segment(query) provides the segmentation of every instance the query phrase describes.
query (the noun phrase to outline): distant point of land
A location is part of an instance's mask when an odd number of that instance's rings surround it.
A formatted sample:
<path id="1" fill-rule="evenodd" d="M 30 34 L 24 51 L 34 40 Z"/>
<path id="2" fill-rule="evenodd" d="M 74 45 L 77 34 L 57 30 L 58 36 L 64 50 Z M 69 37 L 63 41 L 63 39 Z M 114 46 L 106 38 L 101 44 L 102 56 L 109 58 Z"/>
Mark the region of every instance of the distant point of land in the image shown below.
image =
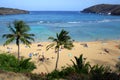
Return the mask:
<path id="1" fill-rule="evenodd" d="M 120 17 L 120 5 L 106 4 L 98 4 L 100 5 L 95 5 L 87 8 L 80 12 L 87 13 L 93 13 L 102 14 L 115 15 L 119 15 Z"/>
<path id="2" fill-rule="evenodd" d="M 0 15 L 6 15 L 19 14 L 28 14 L 29 12 L 29 11 L 17 9 L 9 8 L 0 7 Z"/>

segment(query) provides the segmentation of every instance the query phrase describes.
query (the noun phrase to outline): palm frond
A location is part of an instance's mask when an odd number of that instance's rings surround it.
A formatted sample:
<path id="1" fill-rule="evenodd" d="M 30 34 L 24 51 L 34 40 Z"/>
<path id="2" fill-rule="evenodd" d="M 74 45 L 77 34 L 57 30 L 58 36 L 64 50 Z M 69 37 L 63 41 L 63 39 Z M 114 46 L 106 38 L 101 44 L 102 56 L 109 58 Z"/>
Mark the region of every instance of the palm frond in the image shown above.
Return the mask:
<path id="1" fill-rule="evenodd" d="M 57 32 L 56 35 L 57 39 L 59 39 L 59 34 Z"/>
<path id="2" fill-rule="evenodd" d="M 26 39 L 34 41 L 34 38 L 31 36 L 34 36 L 34 34 L 24 34 L 20 37 L 24 37 Z"/>
<path id="3" fill-rule="evenodd" d="M 58 33 L 58 39 L 61 43 L 62 44 L 66 43 L 66 42 L 70 41 L 71 38 L 70 37 L 68 34 L 68 32 L 64 30 L 63 29 L 60 33 L 59 35 Z"/>
<path id="4" fill-rule="evenodd" d="M 69 35 L 68 36 L 68 32 L 63 29 L 64 30 L 60 30 L 62 31 L 58 34 L 57 32 L 56 34 L 56 38 L 52 37 L 47 38 L 51 40 L 52 40 L 52 41 L 57 43 L 56 47 L 57 49 L 59 45 L 59 47 L 62 46 L 65 48 L 70 50 L 70 48 L 71 50 L 73 46 L 74 48 L 74 46 Z"/>
<path id="5" fill-rule="evenodd" d="M 30 37 L 24 37 L 29 40 L 34 41 L 34 38 Z"/>
<path id="6" fill-rule="evenodd" d="M 9 30 L 13 33 L 16 34 L 16 32 L 14 28 L 12 27 L 10 23 L 8 25 Z"/>
<path id="7" fill-rule="evenodd" d="M 22 37 L 21 39 L 20 37 L 20 41 L 24 44 L 28 46 L 32 43 L 28 40 Z"/>
<path id="8" fill-rule="evenodd" d="M 47 39 L 54 41 L 55 38 L 54 37 L 50 37 Z"/>
<path id="9" fill-rule="evenodd" d="M 5 38 L 9 38 L 14 37 L 16 36 L 13 34 L 5 34 L 1 37 Z"/>
<path id="10" fill-rule="evenodd" d="M 22 33 L 27 32 L 31 29 L 29 27 L 25 22 L 21 21 L 14 21 L 13 23 L 16 30 L 16 31 Z"/>
<path id="11" fill-rule="evenodd" d="M 10 37 L 12 38 L 7 39 L 3 45 L 4 46 L 9 44 L 14 41 L 15 37 Z"/>
<path id="12" fill-rule="evenodd" d="M 74 61 L 72 60 L 71 60 L 73 64 L 73 68 L 74 67 L 77 72 L 79 68 L 78 67 Z"/>
<path id="13" fill-rule="evenodd" d="M 35 36 L 35 34 L 28 34 L 28 36 Z"/>
<path id="14" fill-rule="evenodd" d="M 46 50 L 48 50 L 54 46 L 56 44 L 54 43 L 50 44 L 46 47 Z"/>
<path id="15" fill-rule="evenodd" d="M 58 40 L 58 39 L 53 37 L 49 37 L 48 39 L 54 41 L 52 42 L 56 42 L 57 44 Z"/>
<path id="16" fill-rule="evenodd" d="M 72 48 L 73 47 L 74 47 L 73 43 L 70 41 L 64 43 L 64 48 L 71 50 Z"/>
<path id="17" fill-rule="evenodd" d="M 24 33 L 25 32 L 26 32 L 30 31 L 30 27 L 26 24 L 21 25 L 25 27 L 22 27 L 21 31 Z"/>

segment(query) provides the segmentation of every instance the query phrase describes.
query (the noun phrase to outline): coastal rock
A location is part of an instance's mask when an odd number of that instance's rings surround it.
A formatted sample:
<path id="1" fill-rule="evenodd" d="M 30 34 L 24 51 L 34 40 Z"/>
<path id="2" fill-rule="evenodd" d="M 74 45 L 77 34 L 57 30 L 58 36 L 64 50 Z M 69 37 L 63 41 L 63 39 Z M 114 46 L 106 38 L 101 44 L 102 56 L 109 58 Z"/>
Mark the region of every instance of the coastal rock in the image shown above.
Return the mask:
<path id="1" fill-rule="evenodd" d="M 82 11 L 80 12 L 89 13 L 93 13 L 102 14 L 115 15 L 120 15 L 120 5 L 116 5 L 108 4 L 98 4 L 100 5 L 95 5 L 85 9 Z"/>
<path id="2" fill-rule="evenodd" d="M 29 11 L 17 9 L 9 8 L 0 7 L 0 15 L 4 15 L 17 14 L 28 14 L 29 12 Z"/>

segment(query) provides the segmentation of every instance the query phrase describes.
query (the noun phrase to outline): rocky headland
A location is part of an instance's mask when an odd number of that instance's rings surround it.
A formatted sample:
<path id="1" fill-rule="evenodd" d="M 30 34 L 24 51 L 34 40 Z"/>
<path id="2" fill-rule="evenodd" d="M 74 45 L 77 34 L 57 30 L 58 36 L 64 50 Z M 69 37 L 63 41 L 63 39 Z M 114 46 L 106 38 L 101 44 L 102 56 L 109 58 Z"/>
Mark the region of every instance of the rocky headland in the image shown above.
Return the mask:
<path id="1" fill-rule="evenodd" d="M 0 7 L 0 15 L 6 15 L 19 14 L 28 14 L 29 12 L 29 11 L 17 9 L 9 8 Z"/>
<path id="2" fill-rule="evenodd" d="M 80 12 L 87 13 L 93 13 L 102 14 L 115 15 L 119 15 L 120 17 L 120 5 L 116 5 L 108 4 L 98 4 L 100 5 L 95 5 L 87 8 Z"/>

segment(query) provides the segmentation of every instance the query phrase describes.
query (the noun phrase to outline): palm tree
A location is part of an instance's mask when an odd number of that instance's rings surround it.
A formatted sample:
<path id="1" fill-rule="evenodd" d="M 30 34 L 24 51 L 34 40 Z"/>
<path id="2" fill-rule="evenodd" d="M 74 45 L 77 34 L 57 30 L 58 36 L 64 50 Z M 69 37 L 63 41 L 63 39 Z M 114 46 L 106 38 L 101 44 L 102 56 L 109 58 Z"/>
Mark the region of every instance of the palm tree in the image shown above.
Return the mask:
<path id="1" fill-rule="evenodd" d="M 57 69 L 59 57 L 59 51 L 61 47 L 62 49 L 62 47 L 70 50 L 71 48 L 72 50 L 73 44 L 71 40 L 71 37 L 69 36 L 67 31 L 63 30 L 60 31 L 62 32 L 58 33 L 60 34 L 56 33 L 56 38 L 52 37 L 47 38 L 51 40 L 52 40 L 53 43 L 48 45 L 46 48 L 48 51 L 48 49 L 53 47 L 54 45 L 55 47 L 55 51 L 57 51 L 57 58 L 55 67 L 55 71 Z"/>
<path id="2" fill-rule="evenodd" d="M 7 39 L 3 45 L 4 45 L 4 46 L 9 44 L 14 41 L 16 41 L 16 45 L 18 46 L 18 61 L 20 58 L 20 42 L 21 42 L 26 45 L 29 46 L 31 44 L 31 40 L 34 41 L 34 37 L 33 39 L 34 34 L 28 34 L 28 32 L 30 29 L 28 25 L 23 21 L 14 21 L 12 25 L 10 23 L 8 27 L 11 33 L 7 34 L 5 34 L 4 33 L 3 38 L 6 38 Z"/>

